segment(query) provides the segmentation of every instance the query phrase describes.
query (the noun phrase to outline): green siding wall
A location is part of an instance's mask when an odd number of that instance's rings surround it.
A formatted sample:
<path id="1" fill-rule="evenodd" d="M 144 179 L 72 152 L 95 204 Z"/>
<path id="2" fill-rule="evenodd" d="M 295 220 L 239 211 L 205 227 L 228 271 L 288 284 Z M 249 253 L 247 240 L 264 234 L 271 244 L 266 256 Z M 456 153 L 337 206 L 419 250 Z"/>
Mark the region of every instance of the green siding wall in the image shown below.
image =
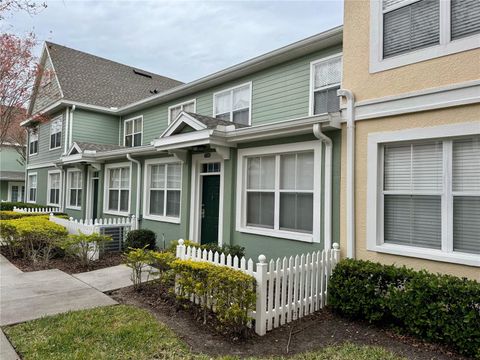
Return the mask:
<path id="1" fill-rule="evenodd" d="M 0 183 L 0 200 L 3 201 L 7 201 L 8 197 L 8 181 L 1 180 Z"/>
<path id="2" fill-rule="evenodd" d="M 73 115 L 72 141 L 76 141 L 103 144 L 118 144 L 119 138 L 119 124 L 118 117 L 106 114 L 92 112 L 80 109 L 76 109 Z"/>
<path id="3" fill-rule="evenodd" d="M 14 147 L 8 146 L 2 146 L 0 149 L 0 171 L 25 171 L 25 167 L 23 163 L 22 165 L 23 160 L 20 154 L 16 151 Z"/>
<path id="4" fill-rule="evenodd" d="M 266 69 L 256 73 L 195 94 L 177 99 L 164 104 L 154 106 L 123 116 L 120 130 L 123 135 L 123 120 L 143 114 L 144 126 L 143 145 L 147 145 L 155 138 L 161 135 L 167 126 L 168 120 L 168 107 L 192 99 L 196 98 L 196 113 L 208 116 L 213 116 L 213 94 L 218 91 L 248 82 L 252 82 L 252 125 L 257 125 L 308 116 L 309 112 L 310 62 L 341 52 L 341 47 L 333 47 Z"/>

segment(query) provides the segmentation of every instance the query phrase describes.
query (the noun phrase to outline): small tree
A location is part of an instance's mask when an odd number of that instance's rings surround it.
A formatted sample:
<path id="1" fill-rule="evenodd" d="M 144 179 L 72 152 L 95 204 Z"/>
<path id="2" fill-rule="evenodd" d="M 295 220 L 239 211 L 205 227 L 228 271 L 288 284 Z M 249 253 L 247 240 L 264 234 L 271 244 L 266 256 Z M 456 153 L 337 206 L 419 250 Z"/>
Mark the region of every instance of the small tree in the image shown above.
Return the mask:
<path id="1" fill-rule="evenodd" d="M 89 269 L 92 261 L 96 259 L 101 247 L 106 243 L 113 239 L 109 236 L 103 235 L 96 233 L 89 235 L 84 234 L 80 232 L 79 234 L 69 235 L 67 239 L 61 244 L 61 248 L 68 254 L 79 258 L 82 265 Z"/>

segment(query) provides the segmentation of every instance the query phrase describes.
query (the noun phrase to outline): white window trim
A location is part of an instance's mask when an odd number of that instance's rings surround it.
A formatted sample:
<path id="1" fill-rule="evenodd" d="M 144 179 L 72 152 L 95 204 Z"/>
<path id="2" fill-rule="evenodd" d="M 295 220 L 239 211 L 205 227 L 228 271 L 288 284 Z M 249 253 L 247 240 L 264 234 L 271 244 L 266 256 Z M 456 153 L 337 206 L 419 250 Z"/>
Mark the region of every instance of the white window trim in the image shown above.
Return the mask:
<path id="1" fill-rule="evenodd" d="M 383 216 L 382 195 L 383 161 L 381 150 L 383 144 L 392 142 L 439 139 L 445 139 L 461 136 L 476 135 L 480 134 L 480 123 L 473 122 L 412 129 L 381 133 L 374 133 L 369 135 L 368 140 L 367 185 L 367 250 L 371 251 L 418 258 L 480 267 L 480 257 L 476 254 L 461 253 L 453 251 L 450 246 L 452 242 L 448 227 L 442 226 L 442 250 L 431 249 L 395 244 L 384 244 L 383 239 Z M 442 213 L 445 206 L 442 197 Z"/>
<path id="2" fill-rule="evenodd" d="M 12 201 L 12 187 L 14 186 L 18 186 L 20 191 L 20 195 L 21 195 L 21 188 L 23 187 L 24 189 L 24 196 L 22 200 L 21 196 L 20 196 L 20 202 L 21 202 L 25 200 L 25 186 L 24 182 L 10 182 L 9 180 L 8 184 L 8 188 L 7 201 L 10 202 Z"/>
<path id="3" fill-rule="evenodd" d="M 133 178 L 131 162 L 124 162 L 120 163 L 105 164 L 104 175 L 104 190 L 103 209 L 103 213 L 113 215 L 127 216 L 130 214 L 132 193 L 132 178 Z M 116 168 L 122 168 L 124 167 L 128 167 L 130 176 L 129 183 L 128 210 L 126 211 L 116 211 L 108 209 L 109 191 L 109 186 L 110 170 Z"/>
<path id="4" fill-rule="evenodd" d="M 321 213 L 321 187 L 322 165 L 321 161 L 322 155 L 322 147 L 320 141 L 309 141 L 305 142 L 276 145 L 263 147 L 242 149 L 238 150 L 237 167 L 237 187 L 236 220 L 236 231 L 241 232 L 300 241 L 312 243 L 319 243 L 321 235 L 320 223 Z M 247 157 L 267 155 L 276 155 L 293 152 L 307 151 L 314 150 L 314 164 L 318 165 L 314 167 L 313 207 L 313 225 L 312 234 L 307 234 L 298 232 L 275 229 L 268 229 L 250 226 L 246 226 L 246 193 L 245 189 L 247 181 L 246 161 Z M 275 206 L 274 220 L 279 218 L 279 206 Z M 277 181 L 279 176 L 278 170 L 275 175 Z"/>
<path id="5" fill-rule="evenodd" d="M 47 174 L 47 202 L 46 200 L 47 205 L 55 207 L 61 207 L 62 199 L 62 192 L 63 186 L 62 171 L 60 170 L 49 170 Z M 50 175 L 54 175 L 52 174 L 59 174 L 60 176 L 59 189 L 59 203 L 51 203 L 50 200 L 50 194 L 51 186 Z M 38 177 L 37 179 L 37 188 L 38 186 Z M 37 192 L 37 197 L 38 195 L 38 190 Z"/>
<path id="6" fill-rule="evenodd" d="M 49 144 L 49 151 L 52 150 L 56 150 L 61 148 L 62 147 L 63 131 L 63 115 L 60 115 L 51 120 L 50 124 L 49 135 L 49 140 L 48 138 Z M 60 133 L 60 145 L 57 147 L 52 148 L 51 145 L 51 135 L 55 134 L 53 133 L 52 132 L 52 126 L 54 122 L 59 121 L 60 121 L 61 125 L 61 131 L 56 133 Z"/>
<path id="7" fill-rule="evenodd" d="M 245 83 L 228 88 L 223 89 L 219 91 L 213 93 L 213 106 L 212 111 L 214 119 L 215 118 L 217 114 L 215 112 L 215 100 L 217 95 L 227 92 L 231 92 L 231 98 L 233 95 L 233 90 L 249 85 L 250 106 L 249 107 L 249 114 L 248 123 L 249 127 L 251 125 L 252 111 L 252 101 L 253 85 L 252 81 Z M 230 111 L 230 121 L 233 122 L 233 105 Z"/>
<path id="8" fill-rule="evenodd" d="M 28 157 L 38 155 L 39 139 L 39 131 L 38 127 L 35 133 L 36 134 L 33 134 L 33 130 L 29 131 L 29 136 Z M 37 151 L 34 153 L 30 153 L 31 145 L 32 144 L 31 137 L 33 135 L 36 135 L 37 137 L 37 141 L 36 139 L 37 145 Z"/>
<path id="9" fill-rule="evenodd" d="M 68 209 L 77 210 L 81 210 L 82 206 L 71 206 L 70 203 L 70 196 L 71 194 L 70 189 L 71 191 L 70 184 L 70 174 L 75 173 L 80 173 L 81 175 L 81 182 L 82 198 L 83 198 L 83 189 L 85 188 L 84 183 L 83 174 L 81 170 L 77 169 L 67 169 L 66 178 L 66 202 L 65 207 Z M 83 199 L 81 199 L 81 203 L 83 203 L 82 201 Z"/>
<path id="10" fill-rule="evenodd" d="M 179 224 L 181 221 L 182 211 L 183 179 L 183 162 L 174 157 L 167 157 L 155 159 L 145 160 L 144 168 L 145 168 L 144 180 L 143 203 L 143 218 L 149 220 Z M 149 196 L 150 188 L 150 181 L 151 167 L 154 165 L 169 164 L 173 163 L 177 163 L 181 165 L 181 175 L 180 198 L 180 212 L 178 217 L 154 215 L 149 214 L 150 204 L 150 194 Z M 166 193 L 165 195 L 165 207 L 166 205 Z"/>
<path id="11" fill-rule="evenodd" d="M 191 188 L 190 215 L 190 229 L 189 236 L 191 240 L 197 243 L 201 243 L 201 212 L 202 186 L 203 176 L 214 175 L 220 175 L 219 213 L 218 226 L 218 245 L 222 246 L 223 242 L 224 194 L 224 159 L 217 153 L 211 153 L 210 158 L 205 158 L 203 154 L 196 154 L 192 155 Z M 220 172 L 210 173 L 202 173 L 202 165 L 208 163 L 213 163 L 216 162 L 220 163 Z"/>
<path id="12" fill-rule="evenodd" d="M 309 95 L 309 116 L 314 116 L 314 91 L 324 90 L 335 87 L 341 85 L 341 81 L 337 84 L 328 85 L 315 90 L 314 87 L 315 82 L 314 69 L 315 65 L 335 58 L 340 57 L 341 59 L 341 79 L 343 79 L 343 53 L 339 52 L 326 57 L 321 58 L 310 62 L 310 77 L 309 90 L 310 88 Z M 321 115 L 320 113 L 315 115 Z"/>
<path id="13" fill-rule="evenodd" d="M 440 39 L 439 44 L 391 57 L 383 60 L 383 9 L 381 0 L 370 0 L 370 73 L 374 73 L 415 63 L 427 60 L 473 49 L 480 48 L 480 34 L 474 34 L 467 37 L 454 40 L 450 40 L 450 12 L 451 0 L 440 0 Z M 413 0 L 412 3 L 420 0 Z"/>
<path id="14" fill-rule="evenodd" d="M 27 192 L 25 196 L 27 204 L 28 203 L 36 203 L 38 195 L 38 173 L 36 172 L 29 172 L 27 178 L 27 187 L 26 185 Z M 35 176 L 36 178 L 36 185 L 35 190 L 36 188 L 35 195 L 35 200 L 30 200 L 30 195 L 31 183 L 30 178 L 31 176 Z"/>
<path id="15" fill-rule="evenodd" d="M 196 112 L 196 98 L 176 104 L 168 107 L 168 125 L 169 125 L 176 119 L 171 119 L 171 109 L 178 107 L 182 107 L 182 112 L 183 110 L 184 105 L 186 105 L 192 103 L 194 108 L 193 112 Z"/>
<path id="16" fill-rule="evenodd" d="M 127 146 L 125 145 L 126 131 L 126 123 L 131 121 L 133 122 L 138 119 L 142 119 L 141 120 L 142 125 L 140 135 L 141 133 L 141 141 L 140 146 L 144 145 L 143 144 L 143 134 L 144 126 L 143 115 L 139 115 L 131 118 L 125 119 L 123 123 L 123 146 Z M 132 145 L 133 145 L 134 141 L 134 135 L 137 134 L 138 134 L 138 132 L 134 132 L 134 123 L 132 129 L 133 130 L 132 135 Z M 131 147 L 135 147 L 135 146 L 131 146 Z"/>

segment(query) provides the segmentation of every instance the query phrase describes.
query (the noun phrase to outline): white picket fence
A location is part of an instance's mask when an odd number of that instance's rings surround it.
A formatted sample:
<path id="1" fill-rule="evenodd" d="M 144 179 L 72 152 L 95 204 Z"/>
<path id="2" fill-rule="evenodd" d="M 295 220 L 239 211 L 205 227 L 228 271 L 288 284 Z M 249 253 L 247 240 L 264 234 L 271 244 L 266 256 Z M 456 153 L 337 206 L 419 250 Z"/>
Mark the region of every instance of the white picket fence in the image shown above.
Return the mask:
<path id="1" fill-rule="evenodd" d="M 38 208 L 17 208 L 15 205 L 13 209 L 14 212 L 25 213 L 32 213 L 45 214 L 49 214 L 55 212 L 59 212 L 59 208 L 52 207 Z"/>
<path id="2" fill-rule="evenodd" d="M 328 284 L 332 271 L 340 259 L 340 249 L 337 243 L 333 243 L 333 249 L 319 251 L 307 254 L 286 257 L 268 262 L 264 255 L 260 255 L 255 269 L 252 259 L 233 257 L 220 253 L 205 250 L 185 245 L 183 240 L 179 240 L 176 251 L 177 258 L 198 261 L 206 261 L 216 265 L 225 266 L 247 273 L 256 279 L 256 310 L 252 313 L 252 317 L 255 321 L 255 330 L 258 335 L 265 336 L 266 332 L 319 310 L 327 304 Z"/>

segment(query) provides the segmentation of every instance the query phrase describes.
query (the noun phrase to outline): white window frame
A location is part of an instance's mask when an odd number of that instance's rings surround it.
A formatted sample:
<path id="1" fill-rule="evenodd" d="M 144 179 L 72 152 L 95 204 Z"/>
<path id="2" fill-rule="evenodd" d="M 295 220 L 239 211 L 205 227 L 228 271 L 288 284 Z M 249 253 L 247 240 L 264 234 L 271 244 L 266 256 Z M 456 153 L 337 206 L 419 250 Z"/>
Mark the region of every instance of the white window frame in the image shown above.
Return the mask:
<path id="1" fill-rule="evenodd" d="M 249 103 L 250 101 L 249 108 L 249 114 L 248 123 L 249 127 L 251 125 L 252 111 L 252 91 L 253 85 L 252 81 L 245 83 L 228 88 L 223 89 L 219 91 L 213 93 L 213 110 L 212 108 L 213 117 L 215 118 L 217 114 L 215 112 L 216 97 L 221 94 L 228 92 L 230 92 L 230 119 L 229 121 L 233 122 L 233 92 L 234 90 L 242 87 L 249 86 L 249 98 L 250 96 Z M 241 110 L 243 109 L 239 109 L 237 110 Z"/>
<path id="2" fill-rule="evenodd" d="M 63 186 L 62 171 L 60 170 L 49 170 L 47 174 L 47 202 L 46 200 L 47 205 L 57 207 L 61 207 L 62 199 L 62 192 Z M 59 201 L 58 203 L 54 203 L 50 202 L 50 197 L 51 183 L 50 176 L 55 174 L 59 174 L 60 179 L 59 182 Z M 38 177 L 37 180 L 38 182 Z"/>
<path id="3" fill-rule="evenodd" d="M 50 124 L 49 137 L 49 150 L 56 150 L 61 148 L 62 147 L 63 131 L 63 115 L 61 115 L 51 120 Z M 51 140 L 51 136 L 59 133 L 60 133 L 60 145 L 56 147 L 51 148 L 52 143 Z M 60 131 L 55 132 L 57 133 L 52 133 L 53 122 L 54 123 L 56 122 L 60 122 L 61 124 Z"/>
<path id="4" fill-rule="evenodd" d="M 236 231 L 241 232 L 300 241 L 312 243 L 319 243 L 321 236 L 320 220 L 321 218 L 321 194 L 322 158 L 322 147 L 320 141 L 308 141 L 306 142 L 294 143 L 252 148 L 242 149 L 238 150 L 237 165 L 237 176 Z M 279 230 L 280 206 L 279 202 L 280 186 L 280 176 L 279 155 L 305 151 L 314 151 L 314 166 L 313 207 L 313 225 L 312 234 L 283 230 Z M 247 201 L 246 197 L 247 171 L 247 158 L 254 156 L 265 156 L 267 155 L 279 156 L 276 159 L 275 188 L 276 198 L 274 204 L 274 229 L 268 229 L 246 225 L 246 205 Z"/>
<path id="5" fill-rule="evenodd" d="M 476 34 L 455 40 L 451 40 L 450 28 L 451 17 L 450 13 L 451 5 L 451 0 L 440 0 L 440 34 L 439 44 L 397 55 L 389 58 L 383 59 L 383 14 L 397 8 L 393 6 L 386 11 L 383 10 L 382 0 L 370 0 L 370 73 L 374 73 L 394 68 L 427 60 L 473 49 L 480 48 L 480 34 Z M 397 7 L 401 7 L 421 0 L 412 0 Z"/>
<path id="6" fill-rule="evenodd" d="M 177 223 L 177 224 L 181 222 L 182 210 L 183 167 L 184 163 L 176 158 L 174 157 L 165 157 L 167 158 L 162 158 L 145 160 L 144 167 L 145 165 L 144 180 L 143 205 L 143 210 L 144 218 L 150 220 L 172 223 Z M 157 165 L 165 165 L 168 164 L 180 164 L 181 169 L 180 202 L 180 211 L 178 217 L 156 215 L 150 214 L 150 180 L 151 170 L 152 166 Z M 169 190 L 167 187 L 167 171 L 165 171 L 165 190 Z M 164 205 L 164 214 L 166 214 L 166 207 L 167 203 L 166 198 L 166 194 L 165 192 Z M 179 190 L 177 189 L 169 189 L 172 190 Z"/>
<path id="7" fill-rule="evenodd" d="M 8 188 L 7 201 L 12 202 L 12 187 L 15 186 L 19 187 L 20 196 L 20 200 L 16 200 L 22 203 L 25 199 L 25 186 L 24 182 L 8 182 Z M 21 196 L 22 192 L 22 186 L 23 188 L 23 197 Z"/>
<path id="8" fill-rule="evenodd" d="M 36 131 L 30 130 L 29 133 L 29 141 L 28 152 L 28 156 L 34 156 L 38 154 L 39 140 L 39 128 L 37 128 Z M 37 143 L 37 150 L 35 153 L 31 153 L 30 151 L 32 143 L 36 141 Z M 32 136 L 36 136 L 36 140 L 34 141 L 32 141 Z"/>
<path id="9" fill-rule="evenodd" d="M 27 178 L 27 193 L 25 197 L 27 203 L 36 203 L 36 202 L 38 195 L 38 173 L 36 172 L 29 172 Z M 34 176 L 36 177 L 36 187 L 34 188 L 32 188 L 31 183 L 32 183 L 30 179 L 30 178 Z M 35 189 L 35 199 L 33 200 L 30 199 L 30 189 Z"/>
<path id="10" fill-rule="evenodd" d="M 341 87 L 341 83 L 343 78 L 343 54 L 341 51 L 340 53 L 336 53 L 329 56 L 318 59 L 310 62 L 310 82 L 309 87 L 310 91 L 309 96 L 309 116 L 314 116 L 314 92 L 328 89 L 339 86 Z M 340 69 L 341 75 L 341 81 L 337 84 L 328 85 L 315 89 L 315 65 L 325 62 L 338 57 L 342 58 L 341 59 L 341 65 L 340 63 L 341 71 Z"/>
<path id="11" fill-rule="evenodd" d="M 71 177 L 73 173 L 80 173 L 81 184 L 81 188 L 73 188 L 77 190 L 77 197 L 78 195 L 78 189 L 82 189 L 82 198 L 83 198 L 84 181 L 83 177 L 83 173 L 81 170 L 77 169 L 67 169 L 66 182 L 66 192 L 67 190 L 66 197 L 66 208 L 76 210 L 81 210 L 82 205 L 78 206 L 74 206 L 70 205 L 71 196 L 71 192 L 72 188 L 70 186 L 70 175 Z M 80 201 L 81 205 L 83 203 L 82 199 Z"/>
<path id="12" fill-rule="evenodd" d="M 124 162 L 120 163 L 105 164 L 104 177 L 104 195 L 103 212 L 106 214 L 125 216 L 127 216 L 130 214 L 132 193 L 132 180 L 133 176 L 132 171 L 132 166 L 130 162 Z M 109 190 L 110 170 L 117 168 L 123 168 L 128 166 L 129 170 L 129 185 L 128 192 L 129 190 L 128 203 L 128 211 L 119 211 L 109 210 L 108 208 L 109 194 Z M 119 200 L 120 202 L 120 195 Z"/>
<path id="13" fill-rule="evenodd" d="M 194 110 L 192 111 L 195 112 L 196 112 L 196 98 L 176 104 L 168 107 L 168 125 L 169 125 L 176 119 L 172 119 L 171 116 L 171 110 L 178 107 L 181 107 L 181 111 L 183 111 L 185 105 L 187 105 L 193 103 Z"/>
<path id="14" fill-rule="evenodd" d="M 129 122 L 133 122 L 138 119 L 141 119 L 141 133 L 140 131 L 141 137 L 141 142 L 139 146 L 143 146 L 143 134 L 144 126 L 143 115 L 139 115 L 131 118 L 125 119 L 123 123 L 123 146 L 126 146 L 126 135 L 127 137 L 126 130 L 126 123 Z M 138 132 L 134 132 L 134 123 L 132 126 L 132 146 L 129 147 L 137 147 L 133 145 L 134 143 L 134 135 L 140 133 Z"/>
<path id="15" fill-rule="evenodd" d="M 480 267 L 480 255 L 453 251 L 453 225 L 448 223 L 453 217 L 453 211 L 448 200 L 450 189 L 451 174 L 448 170 L 446 165 L 451 159 L 451 139 L 457 137 L 480 134 L 480 122 L 464 123 L 423 128 L 417 128 L 390 132 L 370 134 L 368 138 L 367 193 L 367 250 L 384 253 L 461 264 Z M 442 210 L 442 250 L 395 244 L 384 243 L 383 232 L 383 160 L 383 144 L 405 141 L 415 141 L 417 140 L 442 140 L 447 144 L 447 151 L 443 151 L 444 176 L 443 183 Z"/>

